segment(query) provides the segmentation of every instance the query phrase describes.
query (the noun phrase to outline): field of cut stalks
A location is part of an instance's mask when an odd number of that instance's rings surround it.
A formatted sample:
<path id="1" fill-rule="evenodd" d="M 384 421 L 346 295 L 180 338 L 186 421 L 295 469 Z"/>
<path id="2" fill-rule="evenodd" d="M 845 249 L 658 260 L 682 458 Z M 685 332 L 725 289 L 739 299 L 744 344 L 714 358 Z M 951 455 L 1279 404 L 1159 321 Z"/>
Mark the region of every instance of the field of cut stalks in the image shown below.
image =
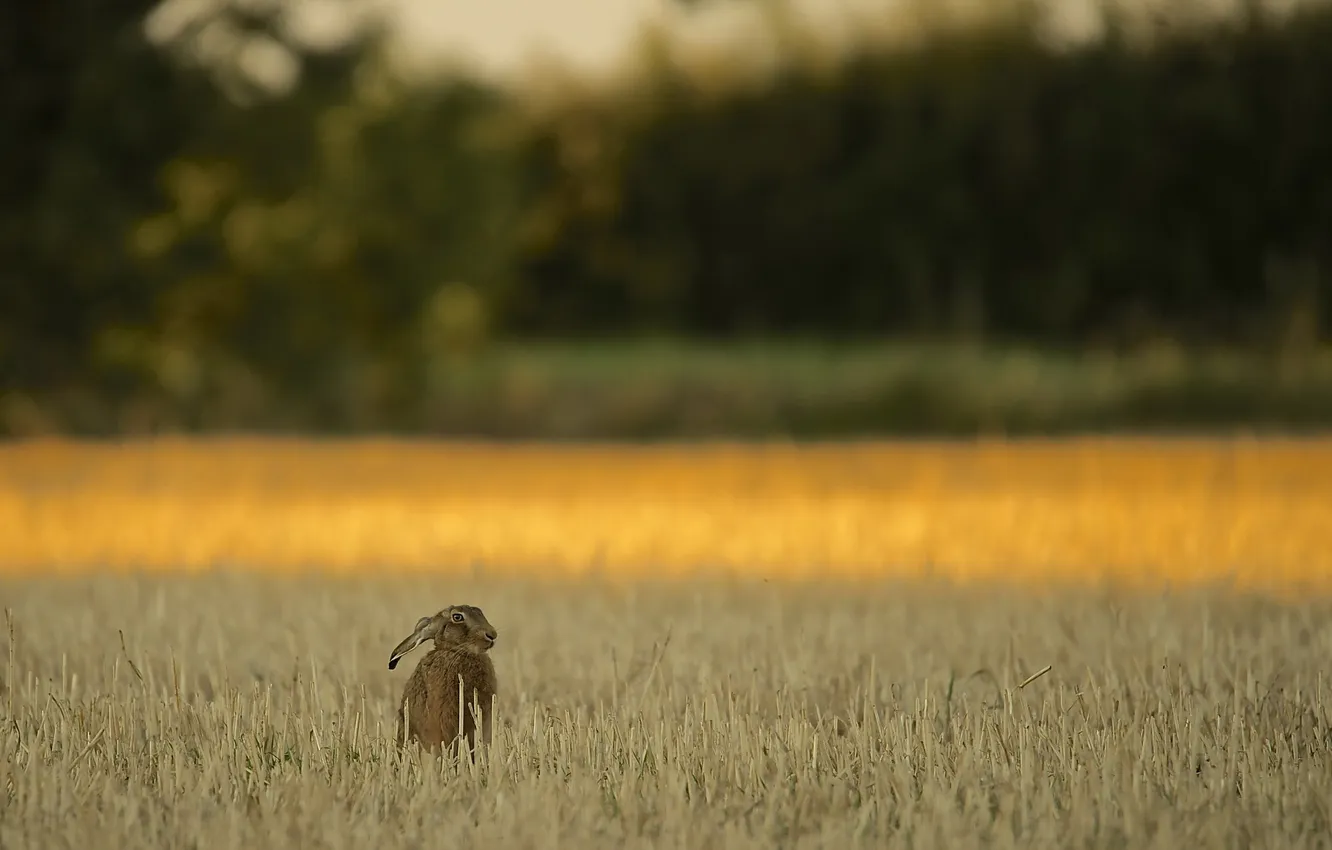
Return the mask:
<path id="1" fill-rule="evenodd" d="M 670 847 L 1319 847 L 1332 837 L 1332 596 L 1320 596 L 1332 574 L 1332 448 L 1321 443 L 1101 441 L 1007 445 L 555 447 L 184 441 L 119 445 L 15 444 L 0 450 L 0 602 L 7 612 L 0 656 L 0 848 Z M 496 740 L 475 764 L 397 753 L 391 738 L 399 693 L 423 648 L 389 672 L 388 653 L 423 615 L 460 601 L 480 606 L 500 633 L 493 657 L 501 680 Z"/>

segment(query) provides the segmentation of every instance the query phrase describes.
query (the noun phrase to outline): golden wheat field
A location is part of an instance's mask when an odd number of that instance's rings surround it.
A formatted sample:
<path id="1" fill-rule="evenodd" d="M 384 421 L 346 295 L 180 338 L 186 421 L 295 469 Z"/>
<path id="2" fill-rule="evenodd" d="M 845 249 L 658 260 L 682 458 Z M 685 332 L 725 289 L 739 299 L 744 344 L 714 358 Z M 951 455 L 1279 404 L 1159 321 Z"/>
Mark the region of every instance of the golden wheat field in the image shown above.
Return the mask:
<path id="1" fill-rule="evenodd" d="M 0 603 L 6 609 L 0 687 L 0 847 L 611 848 L 1327 847 L 1332 845 L 1332 593 L 1331 444 L 1316 442 L 1083 441 L 946 445 L 556 447 L 374 442 L 178 441 L 117 444 L 22 443 L 0 449 Z M 387 656 L 420 617 L 452 603 L 478 604 L 499 630 L 497 736 L 475 763 L 397 752 L 392 739 L 398 695 L 422 648 L 389 672 Z"/>
<path id="2" fill-rule="evenodd" d="M 962 581 L 1173 583 L 1217 582 L 1271 588 L 1317 588 L 1332 585 L 1332 441 L 1085 440 L 946 444 L 559 446 L 375 441 L 332 442 L 220 439 L 87 444 L 52 441 L 0 445 L 0 569 L 13 574 L 120 570 L 195 571 L 220 568 L 352 574 L 381 569 L 460 575 L 662 577 L 711 571 L 777 580 L 804 577 L 878 578 L 927 574 Z"/>

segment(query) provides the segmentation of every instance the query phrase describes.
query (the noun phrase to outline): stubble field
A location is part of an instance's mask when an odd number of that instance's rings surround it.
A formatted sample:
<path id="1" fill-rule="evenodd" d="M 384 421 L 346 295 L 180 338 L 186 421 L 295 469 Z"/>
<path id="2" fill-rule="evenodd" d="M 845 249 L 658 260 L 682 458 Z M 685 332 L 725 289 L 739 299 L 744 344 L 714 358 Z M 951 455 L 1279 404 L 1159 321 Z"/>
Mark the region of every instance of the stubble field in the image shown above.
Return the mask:
<path id="1" fill-rule="evenodd" d="M 1332 841 L 1332 716 L 1325 678 L 1332 653 L 1332 606 L 1327 600 L 1332 452 L 1325 444 L 1099 442 L 999 446 L 702 447 L 641 450 L 180 442 L 121 446 L 17 445 L 0 449 L 0 598 L 8 613 L 0 694 L 0 846 L 11 847 L 989 847 L 1317 847 Z M 421 649 L 390 673 L 386 656 L 419 617 L 455 601 L 480 605 L 501 634 L 493 655 L 502 685 L 497 740 L 475 766 L 395 754 L 390 738 L 397 696 Z"/>

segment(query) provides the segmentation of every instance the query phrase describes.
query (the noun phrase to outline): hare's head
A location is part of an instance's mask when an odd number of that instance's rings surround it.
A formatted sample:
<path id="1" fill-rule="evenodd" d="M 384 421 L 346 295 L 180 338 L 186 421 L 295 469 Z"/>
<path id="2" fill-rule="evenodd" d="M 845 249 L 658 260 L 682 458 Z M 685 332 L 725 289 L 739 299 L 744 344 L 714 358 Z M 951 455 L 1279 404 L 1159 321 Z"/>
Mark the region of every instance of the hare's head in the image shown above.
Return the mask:
<path id="1" fill-rule="evenodd" d="M 401 658 L 427 640 L 434 639 L 436 647 L 452 647 L 479 654 L 488 651 L 494 644 L 497 638 L 497 631 L 489 622 L 479 607 L 455 604 L 429 617 L 423 617 L 418 621 L 412 634 L 405 639 L 392 651 L 388 666 L 390 670 L 394 669 Z"/>

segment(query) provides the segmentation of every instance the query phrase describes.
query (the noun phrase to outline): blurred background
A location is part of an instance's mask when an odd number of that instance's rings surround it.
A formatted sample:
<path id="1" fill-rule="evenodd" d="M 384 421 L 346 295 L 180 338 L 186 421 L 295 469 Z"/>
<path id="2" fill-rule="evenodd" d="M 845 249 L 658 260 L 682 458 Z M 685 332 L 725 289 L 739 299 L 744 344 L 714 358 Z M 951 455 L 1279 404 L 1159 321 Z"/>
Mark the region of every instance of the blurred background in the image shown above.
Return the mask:
<path id="1" fill-rule="evenodd" d="M 1314 2 L 919 0 L 495 0 L 467 4 L 416 0 L 42 0 L 0 10 L 0 435 L 242 431 L 582 438 L 1317 428 L 1332 422 L 1332 355 L 1324 341 L 1332 284 L 1332 7 Z"/>

